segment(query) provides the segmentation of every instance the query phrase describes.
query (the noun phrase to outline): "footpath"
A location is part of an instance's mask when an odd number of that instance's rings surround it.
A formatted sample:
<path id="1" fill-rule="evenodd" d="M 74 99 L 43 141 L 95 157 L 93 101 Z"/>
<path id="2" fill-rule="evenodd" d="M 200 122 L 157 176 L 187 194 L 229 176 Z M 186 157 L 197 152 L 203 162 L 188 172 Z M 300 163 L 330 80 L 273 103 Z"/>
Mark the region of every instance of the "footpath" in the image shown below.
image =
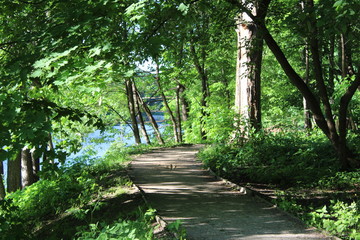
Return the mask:
<path id="1" fill-rule="evenodd" d="M 245 191 L 234 190 L 223 181 L 217 179 L 204 169 L 202 164 L 196 160 L 196 154 L 202 146 L 199 145 L 160 149 L 136 157 L 131 163 L 130 174 L 135 184 L 143 191 L 148 202 L 166 222 L 181 221 L 186 230 L 188 240 L 202 240 L 269 239 L 333 239 L 322 234 L 313 229 L 306 228 L 300 221 L 286 214 L 264 200 Z"/>

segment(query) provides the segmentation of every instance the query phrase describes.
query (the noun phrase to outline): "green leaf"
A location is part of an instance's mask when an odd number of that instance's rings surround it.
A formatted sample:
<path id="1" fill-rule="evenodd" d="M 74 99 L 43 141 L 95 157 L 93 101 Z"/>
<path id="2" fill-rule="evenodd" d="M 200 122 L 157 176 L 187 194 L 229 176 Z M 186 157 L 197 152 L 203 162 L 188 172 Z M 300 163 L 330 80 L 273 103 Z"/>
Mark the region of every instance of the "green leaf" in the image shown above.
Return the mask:
<path id="1" fill-rule="evenodd" d="M 181 12 L 182 12 L 183 15 L 186 15 L 187 14 L 189 9 L 189 5 L 184 5 L 186 4 L 182 3 L 176 8 Z"/>
<path id="2" fill-rule="evenodd" d="M 343 2 L 343 0 L 339 0 L 337 1 L 333 4 L 333 6 L 334 8 L 339 9 L 341 6 L 342 8 Z"/>
<path id="3" fill-rule="evenodd" d="M 33 78 L 39 77 L 43 75 L 43 71 L 40 69 L 35 70 L 32 74 L 31 72 L 30 77 L 35 77 Z"/>
<path id="4" fill-rule="evenodd" d="M 130 70 L 128 71 L 123 75 L 126 77 L 132 77 L 134 75 L 135 71 L 134 70 Z"/>

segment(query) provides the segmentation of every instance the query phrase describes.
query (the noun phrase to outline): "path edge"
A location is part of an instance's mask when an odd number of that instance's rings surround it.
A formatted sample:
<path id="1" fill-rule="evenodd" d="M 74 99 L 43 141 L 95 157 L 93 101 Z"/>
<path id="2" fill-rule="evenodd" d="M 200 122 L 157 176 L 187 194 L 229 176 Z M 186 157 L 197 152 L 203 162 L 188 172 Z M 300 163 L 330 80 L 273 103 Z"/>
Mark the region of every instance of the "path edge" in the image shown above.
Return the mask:
<path id="1" fill-rule="evenodd" d="M 218 180 L 224 182 L 224 184 L 229 186 L 246 195 L 251 195 L 249 196 L 255 197 L 265 203 L 275 208 L 279 211 L 291 218 L 295 221 L 304 226 L 308 228 L 310 227 L 310 230 L 315 231 L 319 233 L 324 235 L 327 239 L 334 240 L 342 240 L 342 239 L 336 236 L 334 236 L 328 232 L 324 230 L 311 226 L 309 226 L 299 218 L 292 214 L 280 208 L 275 204 L 270 201 L 269 201 L 268 197 L 256 191 L 244 186 L 241 186 L 219 176 L 209 168 L 205 168 L 206 172 L 207 171 L 214 177 Z M 198 158 L 197 160 L 201 162 Z"/>

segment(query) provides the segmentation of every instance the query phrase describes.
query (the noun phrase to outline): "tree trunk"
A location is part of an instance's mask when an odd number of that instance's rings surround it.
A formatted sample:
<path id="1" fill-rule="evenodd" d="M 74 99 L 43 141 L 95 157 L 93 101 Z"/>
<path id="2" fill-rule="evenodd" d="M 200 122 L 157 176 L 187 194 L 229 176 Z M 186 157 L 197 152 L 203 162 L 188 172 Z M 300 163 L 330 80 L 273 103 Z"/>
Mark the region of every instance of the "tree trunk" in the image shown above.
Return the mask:
<path id="1" fill-rule="evenodd" d="M 178 85 L 179 89 L 179 93 L 181 108 L 181 112 L 182 120 L 183 122 L 188 120 L 189 114 L 189 105 L 184 95 L 185 87 L 181 84 Z"/>
<path id="2" fill-rule="evenodd" d="M 180 141 L 178 130 L 178 126 L 176 120 L 172 111 L 169 105 L 165 95 L 160 81 L 160 76 L 159 65 L 160 64 L 156 63 L 156 77 L 155 75 L 156 82 L 158 86 L 163 103 L 168 113 L 173 126 L 173 130 L 175 141 L 175 142 L 179 143 Z"/>
<path id="3" fill-rule="evenodd" d="M 138 124 L 136 117 L 136 111 L 134 99 L 134 94 L 132 88 L 132 80 L 130 79 L 126 79 L 125 83 L 126 89 L 127 98 L 128 102 L 128 107 L 130 115 L 132 126 L 132 128 L 136 144 L 141 144 L 141 140 L 139 131 Z"/>
<path id="4" fill-rule="evenodd" d="M 336 67 L 335 60 L 335 34 L 333 34 L 330 39 L 329 54 L 329 78 L 328 80 L 329 84 L 329 88 L 330 92 L 329 93 L 330 97 L 330 101 L 333 103 L 334 101 L 333 96 L 335 84 L 335 71 Z"/>
<path id="5" fill-rule="evenodd" d="M 134 81 L 132 84 L 133 96 L 135 107 L 140 124 L 142 135 L 144 136 L 146 143 L 150 145 L 151 143 L 149 136 L 147 132 L 143 117 L 141 112 L 139 104 L 140 104 L 137 97 L 137 89 Z"/>
<path id="6" fill-rule="evenodd" d="M 201 128 L 200 132 L 202 140 L 206 140 L 206 133 L 204 129 L 206 115 L 207 115 L 205 110 L 207 105 L 207 99 L 209 95 L 208 82 L 208 77 L 205 68 L 205 60 L 206 56 L 205 51 L 206 50 L 202 49 L 202 65 L 200 62 L 199 57 L 197 53 L 195 48 L 193 39 L 191 39 L 190 44 L 190 51 L 192 55 L 194 64 L 199 76 L 201 80 L 201 101 L 200 105 L 201 109 L 201 118 L 200 120 Z"/>
<path id="7" fill-rule="evenodd" d="M 36 154 L 36 149 L 34 149 L 36 148 L 32 149 L 31 154 L 33 170 L 33 174 L 34 176 L 35 182 L 39 180 L 39 178 L 38 174 L 40 170 L 40 156 L 39 158 Z"/>
<path id="8" fill-rule="evenodd" d="M 48 140 L 48 151 L 43 153 L 43 162 L 46 163 L 50 163 L 54 164 L 55 163 L 54 161 L 54 157 L 50 157 L 49 159 L 49 156 L 48 152 L 52 152 L 53 154 L 54 150 L 54 146 L 52 138 L 52 134 L 50 132 L 48 135 L 49 142 Z"/>
<path id="9" fill-rule="evenodd" d="M 177 87 L 176 92 L 176 110 L 177 120 L 178 126 L 177 124 L 178 129 L 177 130 L 179 138 L 179 142 L 181 142 L 183 141 L 182 132 L 182 121 L 180 108 L 180 95 L 181 87 L 180 83 Z"/>
<path id="10" fill-rule="evenodd" d="M 309 106 L 309 105 L 304 97 L 303 98 L 304 117 L 304 125 L 305 129 L 310 130 L 312 129 L 312 125 L 311 118 L 312 118 L 311 113 Z M 305 63 L 305 73 L 304 80 L 305 84 L 309 84 L 310 70 L 309 55 L 308 46 L 306 45 L 304 53 Z"/>
<path id="11" fill-rule="evenodd" d="M 235 110 L 245 122 L 250 124 L 250 127 L 260 131 L 261 127 L 261 80 L 260 82 L 263 45 L 263 40 L 261 32 L 254 21 L 245 12 L 240 14 L 236 22 L 237 28 L 236 30 L 238 38 L 238 51 L 236 73 L 235 107 Z M 253 15 L 257 17 L 259 21 L 263 21 L 265 17 L 265 13 L 260 13 L 258 6 L 251 5 L 249 7 Z M 241 126 L 242 130 L 246 130 L 246 126 Z"/>
<path id="12" fill-rule="evenodd" d="M 355 71 L 352 64 L 352 58 L 351 45 L 351 41 L 347 41 L 346 36 L 343 34 L 340 35 L 341 53 L 341 63 L 342 77 L 345 78 L 345 77 L 355 75 Z"/>
<path id="13" fill-rule="evenodd" d="M 136 94 L 138 101 L 141 105 L 144 111 L 149 119 L 150 122 L 152 126 L 155 133 L 156 137 L 158 140 L 159 144 L 164 145 L 165 143 L 163 139 L 159 130 L 158 125 L 151 112 L 151 111 L 147 105 L 143 100 L 141 97 L 140 93 L 137 90 Z"/>
<path id="14" fill-rule="evenodd" d="M 341 98 L 339 110 L 339 136 L 336 132 L 335 124 L 332 123 L 334 117 L 329 115 L 332 109 L 328 109 L 330 101 L 323 99 L 327 97 L 326 92 L 324 96 L 323 82 L 321 82 L 322 75 L 318 74 L 322 72 L 318 69 L 315 73 L 317 82 L 317 87 L 322 97 L 322 100 L 327 118 L 323 114 L 321 105 L 315 96 L 290 64 L 277 43 L 269 32 L 264 23 L 259 25 L 262 28 L 265 40 L 267 44 L 293 85 L 297 87 L 307 101 L 312 112 L 317 125 L 328 138 L 331 142 L 338 155 L 343 168 L 345 169 L 355 165 L 360 164 L 355 160 L 354 164 L 349 157 L 352 155 L 346 145 L 346 125 L 347 107 L 356 90 L 360 85 L 360 74 L 358 73 L 355 80 L 351 82 L 345 94 Z M 316 43 L 311 44 L 315 54 L 314 59 L 314 69 L 319 68 L 320 63 L 316 51 Z M 252 12 L 247 11 L 250 16 Z M 256 19 L 253 15 L 252 19 Z M 333 133 L 335 128 L 335 134 Z"/>
<path id="15" fill-rule="evenodd" d="M 4 181 L 4 174 L 3 161 L 0 161 L 0 200 L 3 200 L 4 199 L 6 194 L 5 190 Z"/>
<path id="16" fill-rule="evenodd" d="M 21 153 L 19 153 L 13 160 L 11 159 L 8 160 L 7 182 L 7 190 L 10 194 L 10 192 L 14 192 L 19 189 L 21 189 L 21 164 Z"/>
<path id="17" fill-rule="evenodd" d="M 31 154 L 30 149 L 29 149 L 26 147 L 24 147 L 21 152 L 21 174 L 22 184 L 22 188 L 29 186 L 35 182 L 35 178 L 33 172 L 33 167 Z"/>

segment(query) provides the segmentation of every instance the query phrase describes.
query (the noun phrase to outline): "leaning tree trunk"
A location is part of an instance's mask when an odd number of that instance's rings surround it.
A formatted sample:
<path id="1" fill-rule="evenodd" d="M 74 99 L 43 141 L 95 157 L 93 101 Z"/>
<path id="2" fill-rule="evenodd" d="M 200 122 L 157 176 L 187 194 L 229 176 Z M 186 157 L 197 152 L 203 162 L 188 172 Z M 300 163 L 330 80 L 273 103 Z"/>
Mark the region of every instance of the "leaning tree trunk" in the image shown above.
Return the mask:
<path id="1" fill-rule="evenodd" d="M 351 81 L 345 93 L 341 97 L 339 109 L 339 135 L 336 130 L 331 109 L 329 106 L 329 101 L 323 81 L 321 71 L 321 64 L 318 52 L 318 45 L 316 37 L 316 31 L 311 33 L 310 44 L 312 53 L 316 85 L 318 91 L 321 99 L 321 105 L 315 96 L 299 75 L 290 64 L 283 52 L 264 24 L 264 23 L 259 25 L 262 30 L 264 39 L 267 44 L 293 85 L 296 86 L 308 103 L 317 125 L 328 138 L 338 154 L 340 162 L 343 168 L 346 169 L 359 166 L 359 161 L 351 158 L 352 154 L 346 145 L 346 122 L 347 110 L 349 103 L 360 84 L 360 73 L 357 73 L 355 80 Z M 307 24 L 307 26 L 314 27 L 316 26 L 316 20 L 312 15 L 312 20 L 313 23 Z M 247 11 L 251 17 L 252 15 L 250 11 Z M 310 0 L 307 0 L 307 2 L 314 3 Z M 323 114 L 323 108 L 325 115 Z"/>
<path id="2" fill-rule="evenodd" d="M 177 130 L 179 138 L 179 142 L 181 142 L 183 141 L 182 132 L 182 120 L 181 116 L 180 95 L 181 87 L 180 83 L 177 87 L 176 92 L 176 112 L 177 120 L 178 126 L 177 124 L 178 129 Z"/>
<path id="3" fill-rule="evenodd" d="M 190 44 L 190 50 L 193 60 L 196 69 L 200 78 L 201 82 L 201 98 L 200 103 L 201 107 L 200 112 L 201 112 L 200 127 L 201 127 L 200 132 L 202 140 L 206 140 L 207 139 L 205 129 L 204 131 L 205 119 L 207 115 L 205 110 L 207 106 L 207 98 L 209 97 L 208 78 L 207 72 L 205 68 L 206 55 L 205 50 L 204 48 L 201 49 L 201 53 L 202 63 L 200 62 L 200 58 L 195 48 L 194 41 L 195 40 L 191 39 Z"/>
<path id="4" fill-rule="evenodd" d="M 5 193 L 4 178 L 3 180 L 4 174 L 3 161 L 0 161 L 0 200 L 3 200 L 5 198 L 6 192 Z"/>
<path id="5" fill-rule="evenodd" d="M 35 177 L 33 171 L 32 157 L 31 154 L 30 149 L 26 147 L 24 147 L 21 152 L 21 172 L 22 188 L 29 186 L 35 182 Z"/>
<path id="6" fill-rule="evenodd" d="M 149 136 L 147 132 L 143 117 L 140 108 L 140 104 L 137 97 L 137 90 L 134 80 L 132 84 L 133 96 L 135 107 L 140 124 L 142 135 L 144 136 L 146 143 L 150 145 L 151 143 Z"/>
<path id="7" fill-rule="evenodd" d="M 14 158 L 16 159 L 9 159 L 8 161 L 7 180 L 7 192 L 14 192 L 19 189 L 21 189 L 21 153 L 20 153 Z"/>
<path id="8" fill-rule="evenodd" d="M 152 126 L 155 133 L 155 135 L 158 140 L 159 144 L 164 145 L 165 143 L 163 139 L 159 130 L 159 129 L 158 125 L 151 112 L 151 111 L 146 103 L 142 98 L 139 92 L 137 90 L 136 92 L 136 96 L 138 100 L 138 101 L 142 107 L 150 122 Z"/>
<path id="9" fill-rule="evenodd" d="M 130 79 L 126 79 L 125 81 L 126 91 L 128 103 L 128 107 L 130 115 L 132 126 L 132 128 L 136 144 L 141 144 L 141 140 L 139 131 L 138 124 L 136 117 L 136 111 L 134 99 L 133 87 L 132 80 Z"/>
<path id="10" fill-rule="evenodd" d="M 168 103 L 167 99 L 164 93 L 160 80 L 160 75 L 159 64 L 156 63 L 156 74 L 155 79 L 161 95 L 163 103 L 168 113 L 173 126 L 173 130 L 175 141 L 175 142 L 179 143 L 180 141 L 178 130 L 178 124 L 174 116 L 173 112 L 170 107 Z"/>
<path id="11" fill-rule="evenodd" d="M 236 73 L 235 107 L 236 113 L 241 117 L 245 124 L 249 123 L 251 128 L 257 130 L 261 130 L 261 78 L 260 80 L 261 72 L 263 46 L 263 40 L 261 32 L 256 23 L 244 12 L 239 15 L 236 22 L 237 28 L 236 30 L 238 38 L 238 51 Z M 258 6 L 250 5 L 249 7 L 253 15 L 257 17 L 259 21 L 264 21 L 265 16 L 265 12 L 259 12 Z M 243 130 L 248 128 L 245 126 L 238 126 Z"/>

